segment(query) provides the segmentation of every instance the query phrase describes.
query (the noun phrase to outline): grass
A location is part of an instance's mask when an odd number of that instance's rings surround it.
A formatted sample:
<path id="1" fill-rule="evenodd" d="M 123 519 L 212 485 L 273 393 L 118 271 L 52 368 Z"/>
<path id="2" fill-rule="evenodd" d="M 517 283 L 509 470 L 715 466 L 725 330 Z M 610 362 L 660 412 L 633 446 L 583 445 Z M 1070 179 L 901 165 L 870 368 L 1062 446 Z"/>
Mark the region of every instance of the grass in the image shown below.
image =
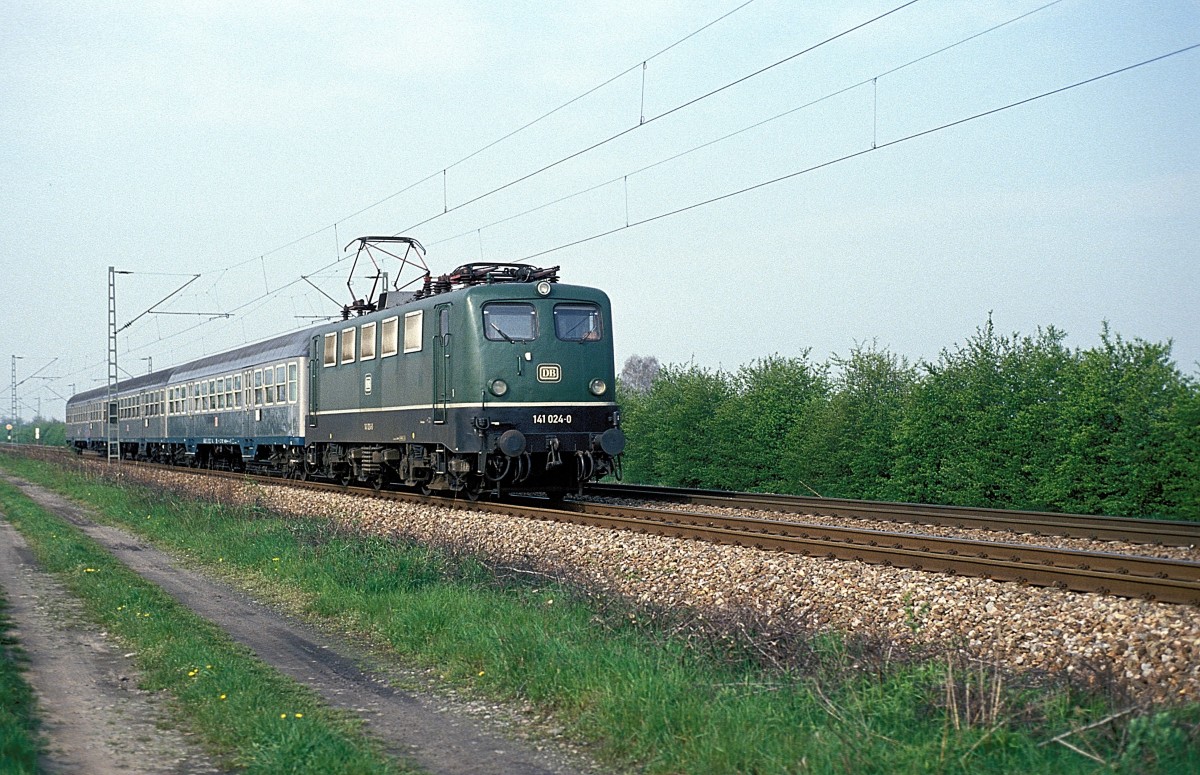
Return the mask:
<path id="1" fill-rule="evenodd" d="M 0 705 L 0 771 L 17 775 L 36 773 L 37 759 L 42 752 L 44 740 L 40 737 L 36 703 L 32 690 L 23 678 L 23 667 L 27 660 L 12 632 L 12 623 L 7 614 L 7 600 L 0 589 L 0 698 L 4 698 Z"/>
<path id="2" fill-rule="evenodd" d="M 310 617 L 384 647 L 409 664 L 432 668 L 447 682 L 479 696 L 529 703 L 607 763 L 648 772 L 860 772 L 864 773 L 1095 772 L 1101 760 L 1105 772 L 1200 772 L 1195 727 L 1200 721 L 1197 707 L 1120 717 L 1064 737 L 1084 755 L 1051 740 L 1056 736 L 1101 720 L 1121 709 L 1070 690 L 1016 686 L 981 666 L 961 665 L 949 673 L 944 660 L 893 662 L 863 671 L 855 640 L 825 635 L 807 645 L 815 656 L 805 673 L 770 670 L 728 644 L 699 645 L 633 619 L 637 613 L 602 603 L 555 584 L 500 577 L 481 561 L 430 548 L 337 532 L 324 520 L 280 517 L 255 508 L 204 504 L 103 482 L 43 464 L 4 457 L 3 466 L 90 503 L 108 520 L 285 600 Z"/>
<path id="3" fill-rule="evenodd" d="M 69 524 L 43 510 L 7 482 L 0 481 L 0 511 L 25 537 L 42 567 L 54 574 L 82 601 L 87 615 L 133 651 L 147 691 L 167 690 L 175 699 L 181 723 L 200 733 L 212 751 L 246 773 L 378 773 L 398 771 L 358 731 L 358 722 L 323 705 L 311 691 L 273 670 L 214 626 L 183 608 L 160 588 L 142 579 Z"/>

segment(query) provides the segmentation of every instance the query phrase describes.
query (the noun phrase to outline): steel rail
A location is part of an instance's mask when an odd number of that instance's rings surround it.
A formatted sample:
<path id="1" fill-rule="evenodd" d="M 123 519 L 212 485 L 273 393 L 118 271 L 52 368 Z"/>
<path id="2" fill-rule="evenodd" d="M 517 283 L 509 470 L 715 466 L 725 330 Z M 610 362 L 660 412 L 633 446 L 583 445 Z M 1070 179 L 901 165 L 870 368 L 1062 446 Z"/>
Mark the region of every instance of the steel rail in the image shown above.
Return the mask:
<path id="1" fill-rule="evenodd" d="M 1053 535 L 1085 538 L 1093 540 L 1118 540 L 1131 543 L 1176 546 L 1200 546 L 1200 522 L 1085 515 L 1060 513 L 859 500 L 631 485 L 600 484 L 589 487 L 588 494 L 594 496 L 681 503 L 694 505 L 757 509 L 784 513 L 820 515 L 1007 531 L 1035 535 Z"/>

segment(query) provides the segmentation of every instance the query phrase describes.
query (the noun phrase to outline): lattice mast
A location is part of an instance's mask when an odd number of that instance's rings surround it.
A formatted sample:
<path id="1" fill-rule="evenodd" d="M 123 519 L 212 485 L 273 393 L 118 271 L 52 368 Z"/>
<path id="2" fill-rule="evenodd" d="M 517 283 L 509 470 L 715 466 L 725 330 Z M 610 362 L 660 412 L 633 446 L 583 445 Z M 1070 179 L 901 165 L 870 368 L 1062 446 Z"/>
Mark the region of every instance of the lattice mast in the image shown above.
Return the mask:
<path id="1" fill-rule="evenodd" d="M 110 265 L 108 272 L 108 369 L 106 412 L 106 428 L 107 458 L 110 462 L 114 460 L 120 463 L 119 444 L 120 439 L 119 426 L 119 414 L 117 408 L 118 374 L 117 353 L 117 327 L 115 285 L 116 268 Z"/>

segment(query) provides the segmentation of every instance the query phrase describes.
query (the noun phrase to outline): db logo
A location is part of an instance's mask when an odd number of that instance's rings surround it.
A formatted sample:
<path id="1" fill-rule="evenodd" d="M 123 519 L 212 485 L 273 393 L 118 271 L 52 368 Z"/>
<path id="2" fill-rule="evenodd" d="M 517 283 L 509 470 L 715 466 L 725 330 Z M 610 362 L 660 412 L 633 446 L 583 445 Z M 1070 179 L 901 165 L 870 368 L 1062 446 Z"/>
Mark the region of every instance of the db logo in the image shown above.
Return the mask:
<path id="1" fill-rule="evenodd" d="M 561 381 L 561 366 L 557 364 L 539 364 L 537 368 L 537 378 L 539 382 L 550 383 L 555 383 Z"/>

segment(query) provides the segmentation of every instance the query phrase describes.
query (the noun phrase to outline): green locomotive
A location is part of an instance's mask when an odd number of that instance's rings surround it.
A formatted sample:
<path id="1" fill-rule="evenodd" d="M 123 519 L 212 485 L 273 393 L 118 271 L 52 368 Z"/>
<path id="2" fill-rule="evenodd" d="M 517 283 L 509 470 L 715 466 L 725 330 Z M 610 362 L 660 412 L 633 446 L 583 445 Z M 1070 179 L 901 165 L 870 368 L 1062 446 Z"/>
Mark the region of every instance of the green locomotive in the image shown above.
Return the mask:
<path id="1" fill-rule="evenodd" d="M 615 377 L 609 300 L 601 290 L 558 283 L 556 272 L 519 265 L 470 264 L 427 284 L 423 291 L 392 307 L 386 296 L 375 309 L 311 336 L 308 370 L 310 381 L 304 474 L 370 482 L 378 487 L 392 481 L 476 497 L 482 490 L 541 490 L 559 494 L 616 471 L 625 442 L 614 397 Z"/>

